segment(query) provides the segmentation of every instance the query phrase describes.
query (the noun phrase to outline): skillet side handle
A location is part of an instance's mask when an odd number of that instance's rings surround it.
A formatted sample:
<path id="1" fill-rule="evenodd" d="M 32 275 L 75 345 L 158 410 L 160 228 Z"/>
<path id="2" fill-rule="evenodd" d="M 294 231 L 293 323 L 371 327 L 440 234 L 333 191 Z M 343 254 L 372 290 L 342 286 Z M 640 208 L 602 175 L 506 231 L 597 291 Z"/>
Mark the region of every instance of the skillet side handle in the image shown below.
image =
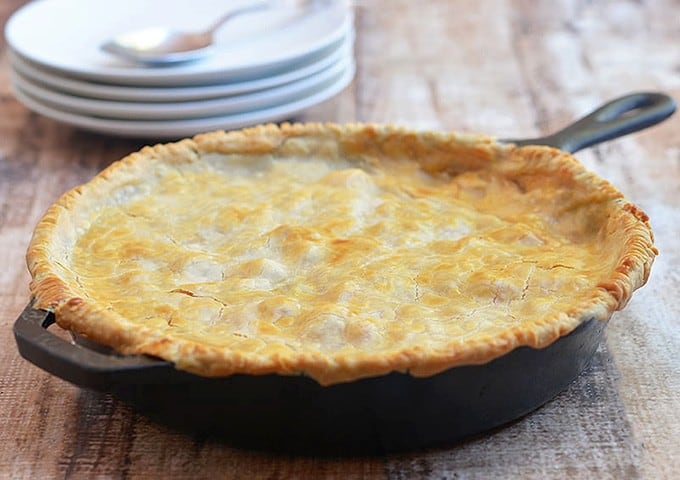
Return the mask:
<path id="1" fill-rule="evenodd" d="M 672 115 L 676 109 L 676 102 L 667 95 L 655 92 L 640 92 L 627 95 L 608 102 L 586 116 L 554 134 L 540 138 L 524 140 L 508 140 L 517 145 L 548 145 L 572 153 L 593 145 L 600 143 L 644 129 L 659 123 Z"/>
<path id="2" fill-rule="evenodd" d="M 145 383 L 152 378 L 159 380 L 165 376 L 161 373 L 176 371 L 172 363 L 143 356 L 122 356 L 97 352 L 67 341 L 46 329 L 55 322 L 53 314 L 32 308 L 30 304 L 24 310 L 14 324 L 13 330 L 19 351 L 22 357 L 44 370 L 76 385 L 101 391 L 107 391 L 114 385 L 128 383 Z"/>

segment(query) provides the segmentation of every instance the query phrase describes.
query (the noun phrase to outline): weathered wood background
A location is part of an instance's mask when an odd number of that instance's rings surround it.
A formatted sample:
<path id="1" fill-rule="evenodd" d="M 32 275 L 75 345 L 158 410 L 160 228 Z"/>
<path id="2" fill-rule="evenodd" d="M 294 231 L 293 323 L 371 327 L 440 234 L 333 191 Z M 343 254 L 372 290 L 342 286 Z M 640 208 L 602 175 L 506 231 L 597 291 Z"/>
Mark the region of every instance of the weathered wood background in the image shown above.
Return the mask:
<path id="1" fill-rule="evenodd" d="M 203 439 L 188 437 L 152 423 L 109 396 L 82 391 L 39 370 L 19 357 L 11 332 L 13 322 L 28 300 L 28 278 L 23 257 L 33 226 L 46 207 L 67 189 L 90 179 L 98 170 L 145 143 L 82 132 L 33 114 L 15 100 L 9 85 L 8 51 L 4 39 L 0 41 L 0 361 L 0 478 L 392 478 L 396 479 L 445 478 L 680 478 L 680 169 L 680 114 L 655 128 L 576 154 L 586 165 L 614 183 L 650 215 L 660 253 L 647 286 L 637 293 L 626 310 L 615 315 L 592 367 L 555 400 L 528 417 L 494 433 L 449 448 L 377 458 L 327 459 L 276 456 L 232 448 Z M 612 97 L 638 90 L 661 90 L 680 100 L 680 1 L 534 1 L 364 0 L 356 19 L 358 71 L 354 82 L 341 95 L 299 116 L 298 120 L 373 121 L 440 129 L 485 132 L 504 137 L 518 137 L 550 132 Z M 2 24 L 24 1 L 4 0 L 0 4 Z"/>

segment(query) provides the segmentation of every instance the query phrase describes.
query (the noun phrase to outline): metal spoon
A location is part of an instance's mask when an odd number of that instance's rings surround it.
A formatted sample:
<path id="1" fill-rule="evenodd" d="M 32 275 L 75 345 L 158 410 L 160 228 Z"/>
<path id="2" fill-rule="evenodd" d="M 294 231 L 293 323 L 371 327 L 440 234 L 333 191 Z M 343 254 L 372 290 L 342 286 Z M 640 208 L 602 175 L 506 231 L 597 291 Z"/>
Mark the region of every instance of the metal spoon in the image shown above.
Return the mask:
<path id="1" fill-rule="evenodd" d="M 117 36 L 101 45 L 101 49 L 108 53 L 143 64 L 154 66 L 168 65 L 202 59 L 213 51 L 214 35 L 224 24 L 238 16 L 277 6 L 302 6 L 312 0 L 265 0 L 250 3 L 231 10 L 223 15 L 204 31 L 194 32 L 175 31 L 167 28 L 151 28 L 128 32 Z"/>

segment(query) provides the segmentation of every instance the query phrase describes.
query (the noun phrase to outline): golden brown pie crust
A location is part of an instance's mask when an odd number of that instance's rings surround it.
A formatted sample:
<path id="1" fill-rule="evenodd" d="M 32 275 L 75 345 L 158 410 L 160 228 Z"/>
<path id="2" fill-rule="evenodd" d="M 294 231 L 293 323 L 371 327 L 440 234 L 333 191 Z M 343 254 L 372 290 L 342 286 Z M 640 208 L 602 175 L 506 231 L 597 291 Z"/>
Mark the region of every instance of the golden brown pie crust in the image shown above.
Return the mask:
<path id="1" fill-rule="evenodd" d="M 488 137 L 450 133 L 416 132 L 385 125 L 286 124 L 263 126 L 229 133 L 213 132 L 175 143 L 145 148 L 111 165 L 88 183 L 71 190 L 50 207 L 37 226 L 27 254 L 34 308 L 54 311 L 58 324 L 126 354 L 150 354 L 174 362 L 178 368 L 207 376 L 245 374 L 306 374 L 324 385 L 400 371 L 424 377 L 458 365 L 485 363 L 520 346 L 545 347 L 589 318 L 604 320 L 627 303 L 634 290 L 646 283 L 656 251 L 647 216 L 607 182 L 587 170 L 569 154 L 550 148 L 503 145 Z"/>

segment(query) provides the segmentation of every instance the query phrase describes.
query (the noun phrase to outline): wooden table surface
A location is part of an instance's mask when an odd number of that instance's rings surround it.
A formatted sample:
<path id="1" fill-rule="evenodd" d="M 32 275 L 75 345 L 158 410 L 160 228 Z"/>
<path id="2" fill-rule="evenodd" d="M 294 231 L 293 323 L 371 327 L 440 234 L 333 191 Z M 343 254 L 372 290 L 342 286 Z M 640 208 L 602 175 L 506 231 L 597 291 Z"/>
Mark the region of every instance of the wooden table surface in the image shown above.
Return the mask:
<path id="1" fill-rule="evenodd" d="M 18 355 L 11 329 L 14 321 L 29 299 L 24 255 L 33 227 L 43 212 L 62 192 L 87 180 L 111 162 L 149 142 L 87 133 L 34 114 L 15 100 L 11 87 L 7 44 L 0 39 L 0 435 L 0 478 L 388 478 L 392 479 L 451 478 L 680 478 L 680 149 L 680 113 L 657 127 L 576 154 L 586 166 L 608 179 L 649 214 L 660 252 L 649 282 L 611 322 L 592 366 L 556 399 L 529 416 L 499 431 L 448 448 L 371 458 L 339 458 L 289 457 L 233 448 L 214 441 L 180 434 L 150 421 L 108 395 L 83 391 L 34 367 Z M 365 121 L 397 123 L 415 127 L 491 133 L 503 137 L 520 137 L 552 132 L 606 100 L 636 90 L 660 90 L 680 99 L 680 1 L 455 1 L 444 0 L 367 2 L 357 11 L 355 56 L 359 67 L 354 82 L 337 97 L 296 117 L 296 121 Z M 2 24 L 24 1 L 4 0 L 0 5 Z"/>

